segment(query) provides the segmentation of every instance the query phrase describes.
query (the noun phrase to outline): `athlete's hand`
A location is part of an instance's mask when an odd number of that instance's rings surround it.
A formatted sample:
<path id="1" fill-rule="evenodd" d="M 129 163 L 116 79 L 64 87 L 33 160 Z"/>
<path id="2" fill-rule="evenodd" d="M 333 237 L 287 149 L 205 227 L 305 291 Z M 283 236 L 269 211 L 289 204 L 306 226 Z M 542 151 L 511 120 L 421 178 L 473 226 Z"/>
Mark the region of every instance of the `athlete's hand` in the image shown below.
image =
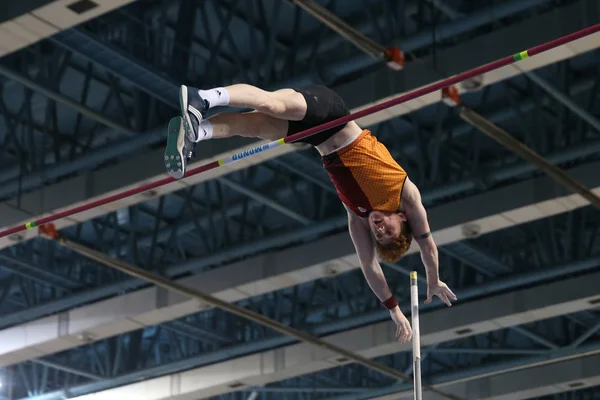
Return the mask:
<path id="1" fill-rule="evenodd" d="M 428 282 L 427 299 L 425 300 L 425 304 L 431 303 L 433 296 L 437 296 L 448 306 L 452 305 L 450 300 L 456 301 L 457 300 L 456 296 L 443 281 L 438 280 L 433 282 Z"/>
<path id="2" fill-rule="evenodd" d="M 399 307 L 395 307 L 394 309 L 390 310 L 390 315 L 397 327 L 396 332 L 396 336 L 397 340 L 403 343 L 409 342 L 412 337 L 412 328 L 408 320 L 401 311 Z"/>

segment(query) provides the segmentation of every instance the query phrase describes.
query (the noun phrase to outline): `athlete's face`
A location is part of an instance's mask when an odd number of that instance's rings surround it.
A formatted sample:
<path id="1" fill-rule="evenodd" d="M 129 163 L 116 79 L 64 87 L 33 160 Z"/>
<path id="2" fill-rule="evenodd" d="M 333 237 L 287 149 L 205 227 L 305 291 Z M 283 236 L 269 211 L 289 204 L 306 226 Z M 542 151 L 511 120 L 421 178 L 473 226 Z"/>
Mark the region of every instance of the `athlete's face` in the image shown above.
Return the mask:
<path id="1" fill-rule="evenodd" d="M 368 220 L 370 228 L 376 240 L 380 243 L 384 245 L 391 243 L 397 238 L 401 230 L 401 222 L 406 220 L 406 216 L 401 212 L 390 212 L 372 211 L 369 215 Z"/>

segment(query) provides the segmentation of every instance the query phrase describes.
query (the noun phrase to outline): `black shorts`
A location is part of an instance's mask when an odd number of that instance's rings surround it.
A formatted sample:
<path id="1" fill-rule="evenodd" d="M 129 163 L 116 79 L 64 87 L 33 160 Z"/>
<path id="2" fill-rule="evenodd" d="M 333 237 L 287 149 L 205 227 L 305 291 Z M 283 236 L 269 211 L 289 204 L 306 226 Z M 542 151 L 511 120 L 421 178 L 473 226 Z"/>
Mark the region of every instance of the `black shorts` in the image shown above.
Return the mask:
<path id="1" fill-rule="evenodd" d="M 289 121 L 289 124 L 287 136 L 289 136 L 340 118 L 349 115 L 349 111 L 341 97 L 336 93 L 327 87 L 320 85 L 311 85 L 301 89 L 293 89 L 304 96 L 307 104 L 307 110 L 304 118 L 299 121 Z M 316 146 L 322 143 L 344 128 L 346 124 L 341 125 L 302 139 L 296 142 L 307 143 Z"/>

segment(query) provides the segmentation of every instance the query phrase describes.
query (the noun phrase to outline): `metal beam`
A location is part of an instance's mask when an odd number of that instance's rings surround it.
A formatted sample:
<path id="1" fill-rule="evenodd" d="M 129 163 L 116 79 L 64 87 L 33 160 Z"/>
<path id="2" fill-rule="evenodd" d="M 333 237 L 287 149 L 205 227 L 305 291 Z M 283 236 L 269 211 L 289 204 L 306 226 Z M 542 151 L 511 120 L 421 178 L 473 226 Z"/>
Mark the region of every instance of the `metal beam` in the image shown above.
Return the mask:
<path id="1" fill-rule="evenodd" d="M 27 6 L 29 12 L 22 12 L 26 9 L 20 7 L 24 4 L 19 4 L 19 11 L 8 14 L 10 19 L 2 19 L 2 23 L 7 25 L 3 30 L 3 45 L 0 49 L 0 56 L 17 51 L 49 37 L 59 31 L 82 23 L 118 8 L 123 7 L 135 0 L 122 0 L 106 3 L 101 1 L 93 8 L 81 13 L 76 13 L 57 1 L 37 0 L 20 2 L 26 4 L 33 2 L 33 6 Z M 16 3 L 12 3 L 9 8 L 13 8 Z M 3 12 L 7 9 L 3 8 Z"/>
<path id="2" fill-rule="evenodd" d="M 50 39 L 54 43 L 66 49 L 74 52 L 82 56 L 133 84 L 140 90 L 172 107 L 178 107 L 178 86 L 170 79 L 156 71 L 150 66 L 133 61 L 131 57 L 116 50 L 109 45 L 103 43 L 91 34 L 75 28 L 58 33 Z"/>
<path id="3" fill-rule="evenodd" d="M 115 159 L 128 155 L 143 147 L 150 146 L 164 140 L 166 128 L 162 126 L 150 131 L 134 135 L 124 140 L 120 141 L 118 148 L 111 144 L 107 144 L 96 148 L 79 157 L 73 161 L 47 167 L 42 171 L 33 173 L 26 176 L 21 179 L 14 179 L 4 183 L 0 189 L 0 198 L 5 198 L 19 192 L 19 190 L 25 191 L 40 187 L 50 180 L 54 180 L 78 172 L 83 172 L 102 164 L 108 160 Z M 4 225 L 4 220 L 0 224 Z"/>
<path id="4" fill-rule="evenodd" d="M 600 133 L 600 121 L 580 106 L 565 94 L 556 88 L 556 87 L 536 73 L 531 71 L 523 71 L 528 78 L 545 91 L 552 97 L 562 104 L 576 115 L 586 122 L 598 133 Z"/>
<path id="5" fill-rule="evenodd" d="M 571 345 L 572 347 L 576 347 L 580 346 L 584 343 L 591 337 L 597 333 L 600 329 L 600 322 L 597 323 L 597 324 L 590 328 L 573 342 Z"/>
<path id="6" fill-rule="evenodd" d="M 303 225 L 309 225 L 312 221 L 308 218 L 293 210 L 276 202 L 268 197 L 232 180 L 224 177 L 217 179 L 224 185 L 235 191 L 240 193 L 262 204 L 263 204 L 277 212 L 299 222 Z"/>
<path id="7" fill-rule="evenodd" d="M 138 134 L 140 134 L 104 116 L 92 109 L 53 90 L 49 89 L 25 76 L 4 66 L 0 65 L 0 74 L 11 80 L 15 81 L 34 91 L 35 91 L 86 116 L 93 120 L 127 136 L 132 136 Z"/>
<path id="8" fill-rule="evenodd" d="M 81 284 L 68 278 L 55 273 L 44 268 L 39 267 L 29 262 L 21 260 L 16 257 L 4 254 L 0 254 L 0 268 L 8 270 L 16 274 L 27 278 L 46 286 L 53 287 L 60 290 L 70 291 L 81 287 Z"/>
<path id="9" fill-rule="evenodd" d="M 504 130 L 471 109 L 463 106 L 460 110 L 460 117 L 468 123 L 499 143 L 507 149 L 529 162 L 556 181 L 572 191 L 579 194 L 588 201 L 595 207 L 600 210 L 600 197 L 569 175 L 562 169 L 554 165 L 548 160 L 544 158 Z"/>
<path id="10" fill-rule="evenodd" d="M 443 0 L 426 0 L 449 18 L 452 20 L 456 20 L 461 18 L 464 17 L 464 14 L 459 13 L 450 6 Z"/>

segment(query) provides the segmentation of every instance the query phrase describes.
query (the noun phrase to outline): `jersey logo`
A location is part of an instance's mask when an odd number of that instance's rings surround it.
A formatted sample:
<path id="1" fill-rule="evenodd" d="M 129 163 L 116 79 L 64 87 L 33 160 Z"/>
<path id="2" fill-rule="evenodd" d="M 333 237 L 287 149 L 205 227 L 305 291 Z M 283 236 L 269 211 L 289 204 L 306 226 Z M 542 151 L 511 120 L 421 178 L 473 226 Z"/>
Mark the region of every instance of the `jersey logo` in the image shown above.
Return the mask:
<path id="1" fill-rule="evenodd" d="M 366 208 L 358 207 L 358 210 L 361 212 L 365 212 L 368 210 L 364 209 Z"/>

